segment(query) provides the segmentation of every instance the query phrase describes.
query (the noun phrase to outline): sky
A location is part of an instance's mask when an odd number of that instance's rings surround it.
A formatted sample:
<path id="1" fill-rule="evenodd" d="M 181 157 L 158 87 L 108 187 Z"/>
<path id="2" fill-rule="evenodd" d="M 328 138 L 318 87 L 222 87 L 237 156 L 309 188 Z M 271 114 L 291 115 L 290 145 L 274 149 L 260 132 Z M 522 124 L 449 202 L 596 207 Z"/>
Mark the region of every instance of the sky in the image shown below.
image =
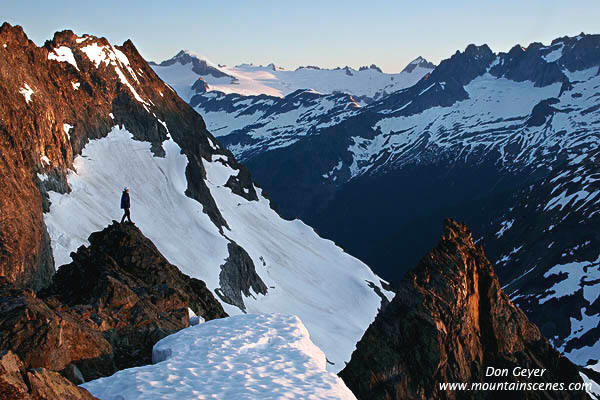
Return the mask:
<path id="1" fill-rule="evenodd" d="M 285 68 L 312 65 L 328 68 L 347 65 L 356 68 L 363 65 L 377 64 L 386 72 L 398 72 L 415 57 L 422 56 L 436 64 L 472 43 L 479 45 L 486 43 L 496 52 L 507 51 L 516 44 L 526 46 L 532 42 L 549 43 L 552 39 L 566 35 L 574 36 L 580 33 L 600 33 L 600 0 L 516 0 L 490 1 L 457 0 L 403 1 L 312 0 L 294 1 L 221 1 L 87 0 L 70 1 L 64 0 L 45 1 L 17 0 L 3 3 L 0 12 L 0 21 L 21 25 L 29 37 L 39 45 L 52 37 L 55 31 L 70 29 L 79 34 L 87 33 L 108 38 L 111 43 L 120 44 L 130 38 L 147 60 L 160 61 L 172 57 L 183 48 L 202 55 L 215 63 L 234 65 L 246 62 L 265 65 L 272 62 Z"/>

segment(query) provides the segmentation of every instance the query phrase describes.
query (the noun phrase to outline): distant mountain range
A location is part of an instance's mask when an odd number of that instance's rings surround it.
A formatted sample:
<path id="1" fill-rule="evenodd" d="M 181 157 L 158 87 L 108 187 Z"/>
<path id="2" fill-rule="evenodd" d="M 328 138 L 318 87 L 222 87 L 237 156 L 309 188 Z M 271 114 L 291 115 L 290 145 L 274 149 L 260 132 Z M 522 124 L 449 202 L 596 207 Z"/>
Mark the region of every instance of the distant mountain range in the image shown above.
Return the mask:
<path id="1" fill-rule="evenodd" d="M 266 95 L 277 97 L 284 97 L 300 89 L 311 89 L 320 93 L 351 93 L 357 101 L 368 103 L 395 91 L 413 85 L 427 73 L 432 71 L 435 65 L 420 57 L 408 64 L 402 72 L 393 74 L 383 73 L 381 69 L 375 65 L 361 67 L 357 70 L 347 66 L 342 68 L 326 69 L 315 66 L 303 66 L 293 70 L 287 70 L 272 64 L 265 66 L 256 66 L 252 64 L 243 64 L 232 67 L 213 63 L 193 52 L 182 50 L 173 58 L 157 63 L 149 63 L 158 75 L 172 86 L 183 99 L 190 101 L 193 96 L 208 91 L 218 91 L 227 94 L 234 93 L 247 96 Z"/>
<path id="2" fill-rule="evenodd" d="M 598 320 L 600 316 L 599 238 L 594 227 L 600 211 L 597 184 L 596 152 L 600 139 L 600 35 L 581 35 L 555 39 L 549 44 L 516 45 L 507 53 L 495 53 L 486 45 L 471 45 L 449 57 L 432 70 L 430 65 L 413 69 L 422 73 L 416 84 L 391 91 L 373 82 L 368 93 L 383 93 L 361 102 L 364 91 L 353 92 L 350 86 L 341 93 L 310 83 L 283 97 L 265 92 L 250 96 L 214 88 L 190 94 L 189 103 L 205 118 L 208 128 L 244 163 L 287 218 L 299 217 L 373 267 L 384 278 L 397 282 L 436 241 L 438 221 L 445 216 L 457 217 L 471 225 L 478 239 L 483 240 L 502 284 L 515 302 L 540 326 L 542 333 L 577 363 L 594 365 L 600 357 Z M 158 74 L 183 94 L 162 67 L 154 67 Z M 370 68 L 366 73 L 376 75 L 380 72 Z"/>

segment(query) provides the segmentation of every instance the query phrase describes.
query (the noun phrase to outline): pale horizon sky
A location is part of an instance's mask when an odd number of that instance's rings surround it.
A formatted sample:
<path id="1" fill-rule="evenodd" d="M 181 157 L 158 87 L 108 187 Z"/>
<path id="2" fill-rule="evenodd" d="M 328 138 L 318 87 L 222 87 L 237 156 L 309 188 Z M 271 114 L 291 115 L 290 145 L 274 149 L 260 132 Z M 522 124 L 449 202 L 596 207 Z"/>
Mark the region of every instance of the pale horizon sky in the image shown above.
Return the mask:
<path id="1" fill-rule="evenodd" d="M 170 58 L 183 48 L 202 55 L 215 63 L 234 65 L 242 63 L 266 64 L 271 63 L 290 69 L 303 65 L 315 65 L 326 68 L 376 64 L 386 72 L 398 72 L 410 61 L 421 55 L 436 64 L 470 44 L 488 44 L 494 52 L 507 51 L 516 44 L 526 46 L 533 42 L 549 43 L 553 39 L 566 35 L 574 36 L 580 33 L 600 33 L 600 2 L 596 0 L 580 0 L 576 2 L 545 0 L 486 2 L 468 0 L 416 2 L 347 0 L 343 3 L 307 0 L 302 2 L 258 1 L 203 2 L 125 1 L 110 0 L 94 2 L 60 0 L 46 2 L 24 0 L 11 4 L 3 4 L 0 14 L 0 21 L 22 26 L 30 39 L 40 46 L 57 31 L 69 28 L 78 34 L 87 33 L 108 38 L 111 43 L 120 45 L 129 38 L 147 60 L 160 61 Z"/>

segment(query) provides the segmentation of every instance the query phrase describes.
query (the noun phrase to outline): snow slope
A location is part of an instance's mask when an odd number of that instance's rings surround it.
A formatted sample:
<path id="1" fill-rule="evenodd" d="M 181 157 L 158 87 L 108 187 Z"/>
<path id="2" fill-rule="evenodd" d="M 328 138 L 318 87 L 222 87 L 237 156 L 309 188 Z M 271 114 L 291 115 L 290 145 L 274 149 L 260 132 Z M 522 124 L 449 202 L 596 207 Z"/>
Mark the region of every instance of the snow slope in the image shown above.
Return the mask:
<path id="1" fill-rule="evenodd" d="M 500 258 L 496 265 L 497 271 L 510 277 L 503 288 L 513 301 L 527 311 L 534 310 L 537 318 L 552 316 L 553 328 L 545 331 L 554 346 L 576 364 L 588 366 L 596 365 L 600 351 L 600 283 L 600 256 L 596 240 L 600 213 L 600 173 L 598 165 L 598 145 L 588 148 L 582 147 L 583 153 L 554 168 L 546 178 L 534 185 L 529 186 L 519 194 L 517 203 L 498 219 L 501 226 L 507 226 L 499 239 L 500 249 Z M 564 316 L 560 319 L 556 317 L 556 310 L 560 307 Z M 510 251 L 516 242 L 519 246 Z M 508 225 L 502 222 L 511 221 Z"/>
<path id="2" fill-rule="evenodd" d="M 191 89 L 192 85 L 201 77 L 209 86 L 209 91 L 219 91 L 225 93 L 237 93 L 243 95 L 255 95 L 264 94 L 278 97 L 282 97 L 300 89 L 313 89 L 322 93 L 342 92 L 374 99 L 381 97 L 384 92 L 390 93 L 413 85 L 427 73 L 433 71 L 428 62 L 421 58 L 416 59 L 413 63 L 418 63 L 414 69 L 392 74 L 383 73 L 375 67 L 365 68 L 357 70 L 348 67 L 335 69 L 324 69 L 312 67 L 301 67 L 295 70 L 287 70 L 271 64 L 267 66 L 257 66 L 250 64 L 243 64 L 235 66 L 224 66 L 215 64 L 191 52 L 185 51 L 184 54 L 204 62 L 229 76 L 217 78 L 211 75 L 200 75 L 192 70 L 193 66 L 191 62 L 184 64 L 177 62 L 167 66 L 155 65 L 151 66 L 154 70 L 163 80 L 171 85 L 183 99 L 189 102 L 194 93 Z"/>
<path id="3" fill-rule="evenodd" d="M 231 175 L 236 175 L 238 171 L 229 166 L 226 155 L 213 155 L 211 161 L 203 160 L 210 192 L 230 229 L 219 230 L 202 211 L 202 205 L 184 194 L 187 186 L 185 171 L 188 159 L 172 139 L 163 142 L 165 157 L 153 157 L 149 142 L 134 141 L 128 131 L 115 127 L 108 137 L 90 141 L 73 163 L 76 170 L 68 174 L 68 182 L 72 190 L 69 194 L 50 193 L 51 208 L 44 218 L 51 237 L 56 266 L 70 262 L 69 254 L 87 241 L 89 234 L 120 218 L 119 201 L 121 187 L 130 187 L 133 220 L 146 236 L 150 238 L 165 257 L 188 275 L 204 280 L 213 293 L 219 286 L 220 267 L 229 255 L 227 245 L 231 239 L 244 248 L 253 260 L 258 274 L 269 289 L 267 294 L 250 296 L 244 299 L 247 313 L 276 312 L 298 315 L 306 325 L 315 343 L 322 349 L 333 364 L 327 364 L 331 371 L 338 372 L 349 359 L 356 343 L 375 317 L 381 300 L 366 282 L 371 282 L 380 287 L 380 280 L 365 264 L 347 254 L 332 242 L 320 238 L 312 229 L 298 220 L 288 221 L 281 219 L 256 187 L 259 201 L 249 201 L 233 193 L 225 184 Z M 223 303 L 225 309 L 230 315 L 241 314 L 239 308 Z"/>
<path id="4" fill-rule="evenodd" d="M 102 378 L 81 385 L 101 400 L 170 399 L 214 398 L 223 399 L 356 399 L 340 378 L 326 370 L 326 356 L 311 341 L 307 330 L 297 317 L 278 314 L 263 315 L 247 315 L 215 320 L 182 330 L 159 341 L 154 347 L 153 360 L 156 364 L 119 371 L 111 377 Z"/>

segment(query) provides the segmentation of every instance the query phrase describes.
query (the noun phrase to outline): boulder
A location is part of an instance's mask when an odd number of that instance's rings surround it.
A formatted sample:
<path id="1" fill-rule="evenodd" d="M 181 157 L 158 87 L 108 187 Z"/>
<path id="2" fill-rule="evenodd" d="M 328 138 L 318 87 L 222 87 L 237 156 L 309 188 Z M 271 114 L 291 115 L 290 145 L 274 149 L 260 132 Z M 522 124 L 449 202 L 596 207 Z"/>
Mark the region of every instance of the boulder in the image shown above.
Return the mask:
<path id="1" fill-rule="evenodd" d="M 1 279 L 0 284 L 0 349 L 12 351 L 19 356 L 26 368 L 36 368 L 41 367 L 56 371 L 65 370 L 72 362 L 83 371 L 88 379 L 107 375 L 115 372 L 111 346 L 93 322 L 82 319 L 80 315 L 59 302 L 40 300 L 32 290 L 14 288 L 6 279 Z"/>
<path id="2" fill-rule="evenodd" d="M 9 351 L 2 351 L 0 354 L 0 399 L 5 400 L 93 400 L 98 398 L 93 396 L 86 390 L 75 385 L 57 373 L 43 368 L 38 368 L 27 370 L 22 362 L 15 354 Z"/>

